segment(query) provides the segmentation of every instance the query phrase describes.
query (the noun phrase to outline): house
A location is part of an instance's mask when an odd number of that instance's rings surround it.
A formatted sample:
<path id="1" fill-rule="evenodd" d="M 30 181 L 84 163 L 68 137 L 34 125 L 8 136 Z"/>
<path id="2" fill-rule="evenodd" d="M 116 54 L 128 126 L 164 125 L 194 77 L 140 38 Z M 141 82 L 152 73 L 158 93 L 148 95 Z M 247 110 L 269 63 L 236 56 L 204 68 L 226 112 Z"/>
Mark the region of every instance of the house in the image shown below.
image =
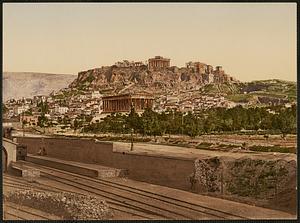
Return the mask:
<path id="1" fill-rule="evenodd" d="M 54 109 L 55 113 L 64 114 L 68 112 L 69 108 L 67 107 L 56 106 Z"/>
<path id="2" fill-rule="evenodd" d="M 91 97 L 93 99 L 97 98 L 101 98 L 102 97 L 102 93 L 101 95 L 99 91 L 93 91 Z"/>
<path id="3" fill-rule="evenodd" d="M 23 115 L 25 116 L 20 116 L 20 122 L 23 123 L 24 123 L 30 126 L 37 126 L 38 122 L 38 116 L 32 115 Z"/>

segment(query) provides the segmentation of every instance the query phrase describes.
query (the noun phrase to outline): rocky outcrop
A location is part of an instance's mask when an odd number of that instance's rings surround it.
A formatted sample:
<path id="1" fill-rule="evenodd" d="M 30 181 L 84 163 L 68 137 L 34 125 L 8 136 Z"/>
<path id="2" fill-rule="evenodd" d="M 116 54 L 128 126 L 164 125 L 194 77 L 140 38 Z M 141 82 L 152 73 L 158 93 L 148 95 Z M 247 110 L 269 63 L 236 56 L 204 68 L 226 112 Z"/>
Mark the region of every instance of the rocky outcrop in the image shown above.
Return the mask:
<path id="1" fill-rule="evenodd" d="M 149 70 L 147 66 L 131 67 L 119 67 L 115 66 L 108 66 L 100 68 L 92 69 L 87 71 L 79 72 L 77 79 L 72 82 L 68 87 L 75 88 L 84 89 L 88 88 L 93 89 L 104 90 L 108 88 L 113 89 L 119 88 L 121 89 L 131 84 L 134 84 L 143 88 L 147 88 L 155 92 L 168 89 L 179 88 L 177 89 L 187 88 L 191 89 L 204 84 L 202 74 L 197 73 L 190 69 L 185 68 L 181 68 L 173 69 L 175 67 L 158 70 Z"/>
<path id="2" fill-rule="evenodd" d="M 294 198 L 296 194 L 296 160 L 276 159 L 260 159 L 248 157 L 233 159 L 226 157 L 213 157 L 206 159 L 199 159 L 195 161 L 195 171 L 193 175 L 196 186 L 196 191 L 199 193 L 206 193 L 239 197 L 243 198 L 251 198 L 257 201 L 262 200 L 266 201 L 266 206 L 293 212 L 296 208 L 296 202 Z"/>

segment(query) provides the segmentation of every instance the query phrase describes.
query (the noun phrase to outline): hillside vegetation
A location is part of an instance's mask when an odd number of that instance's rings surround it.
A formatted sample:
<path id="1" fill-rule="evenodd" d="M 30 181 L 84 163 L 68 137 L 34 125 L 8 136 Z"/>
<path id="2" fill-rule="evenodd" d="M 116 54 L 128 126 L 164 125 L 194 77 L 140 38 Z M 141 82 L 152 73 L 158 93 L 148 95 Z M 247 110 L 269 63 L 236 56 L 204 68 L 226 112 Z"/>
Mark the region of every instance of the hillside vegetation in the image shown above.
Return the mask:
<path id="1" fill-rule="evenodd" d="M 261 101 L 262 104 L 264 101 L 275 100 L 284 100 L 289 102 L 296 101 L 297 95 L 296 82 L 285 81 L 281 80 L 262 80 L 260 81 L 256 81 L 241 83 L 234 83 L 212 84 L 208 84 L 203 87 L 203 92 L 210 94 L 223 94 L 227 95 L 226 98 L 234 102 L 245 103 L 252 101 Z"/>

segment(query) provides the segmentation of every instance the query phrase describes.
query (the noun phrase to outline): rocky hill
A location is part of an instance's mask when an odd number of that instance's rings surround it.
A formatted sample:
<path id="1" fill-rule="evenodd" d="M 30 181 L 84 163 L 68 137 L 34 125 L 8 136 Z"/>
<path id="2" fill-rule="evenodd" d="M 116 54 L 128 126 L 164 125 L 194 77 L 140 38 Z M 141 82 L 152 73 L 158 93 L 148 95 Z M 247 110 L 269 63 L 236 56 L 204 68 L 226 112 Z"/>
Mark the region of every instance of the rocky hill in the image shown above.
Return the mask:
<path id="1" fill-rule="evenodd" d="M 160 94 L 167 91 L 180 90 L 185 90 L 198 89 L 206 83 L 206 74 L 199 74 L 190 69 L 173 67 L 154 71 L 148 69 L 145 65 L 137 67 L 119 67 L 115 66 L 108 66 L 89 70 L 78 73 L 78 77 L 68 87 L 84 90 L 88 89 L 93 90 L 99 90 L 103 93 L 111 93 L 138 92 L 144 90 L 154 93 Z M 225 74 L 211 74 L 210 78 L 211 78 L 210 82 L 217 83 L 228 83 L 234 80 Z M 228 79 L 222 78 L 218 78 L 223 76 Z"/>
<path id="2" fill-rule="evenodd" d="M 146 91 L 153 94 L 158 97 L 162 95 L 183 95 L 184 92 L 193 92 L 193 96 L 204 94 L 214 95 L 218 94 L 226 97 L 230 101 L 241 103 L 267 104 L 275 102 L 284 103 L 296 101 L 296 83 L 294 82 L 279 80 L 268 80 L 254 81 L 245 83 L 237 81 L 227 74 L 212 73 L 213 80 L 208 83 L 206 74 L 200 74 L 189 68 L 182 68 L 172 67 L 155 71 L 149 70 L 147 66 L 129 67 L 120 67 L 113 65 L 89 70 L 78 73 L 78 77 L 68 86 L 79 90 L 99 90 L 103 95 L 108 94 L 133 93 Z"/>
<path id="3" fill-rule="evenodd" d="M 29 97 L 36 95 L 49 95 L 52 91 L 56 91 L 68 87 L 78 93 L 99 90 L 103 95 L 112 94 L 146 92 L 153 93 L 156 98 L 161 98 L 162 95 L 178 95 L 179 99 L 185 100 L 189 98 L 196 98 L 200 95 L 223 95 L 230 101 L 241 103 L 262 104 L 268 104 L 271 102 L 276 102 L 283 103 L 296 101 L 296 82 L 277 80 L 264 80 L 245 83 L 237 81 L 226 74 L 213 74 L 212 77 L 219 77 L 213 79 L 212 83 L 207 83 L 205 74 L 199 74 L 191 69 L 172 67 L 160 70 L 150 70 L 144 65 L 136 67 L 119 67 L 115 65 L 88 70 L 88 71 L 79 72 L 77 78 L 73 75 L 59 74 L 33 73 L 23 73 L 3 72 L 3 99 Z"/>
<path id="4" fill-rule="evenodd" d="M 3 72 L 3 99 L 4 101 L 8 99 L 13 98 L 18 99 L 24 97 L 32 97 L 35 95 L 48 95 L 54 90 L 59 90 L 68 86 L 77 76 L 66 74 L 51 74 L 45 73 L 23 72 Z"/>

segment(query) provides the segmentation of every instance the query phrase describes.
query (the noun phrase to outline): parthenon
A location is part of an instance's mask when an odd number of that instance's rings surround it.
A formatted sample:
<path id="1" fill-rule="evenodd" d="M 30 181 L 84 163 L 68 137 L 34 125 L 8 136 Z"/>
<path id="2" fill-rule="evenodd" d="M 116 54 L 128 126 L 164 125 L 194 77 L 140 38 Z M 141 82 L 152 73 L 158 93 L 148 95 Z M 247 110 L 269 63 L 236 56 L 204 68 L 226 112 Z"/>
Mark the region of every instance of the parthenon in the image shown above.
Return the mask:
<path id="1" fill-rule="evenodd" d="M 122 112 L 128 112 L 131 110 L 131 106 L 133 106 L 136 112 L 140 112 L 146 109 L 147 108 L 152 108 L 154 99 L 151 95 L 143 94 L 122 94 L 124 95 L 106 96 L 102 98 L 103 102 L 103 113 Z"/>
<path id="2" fill-rule="evenodd" d="M 148 61 L 148 66 L 150 70 L 162 69 L 165 68 L 170 67 L 170 59 L 164 58 L 160 56 L 155 56 L 155 58 L 150 58 Z"/>

